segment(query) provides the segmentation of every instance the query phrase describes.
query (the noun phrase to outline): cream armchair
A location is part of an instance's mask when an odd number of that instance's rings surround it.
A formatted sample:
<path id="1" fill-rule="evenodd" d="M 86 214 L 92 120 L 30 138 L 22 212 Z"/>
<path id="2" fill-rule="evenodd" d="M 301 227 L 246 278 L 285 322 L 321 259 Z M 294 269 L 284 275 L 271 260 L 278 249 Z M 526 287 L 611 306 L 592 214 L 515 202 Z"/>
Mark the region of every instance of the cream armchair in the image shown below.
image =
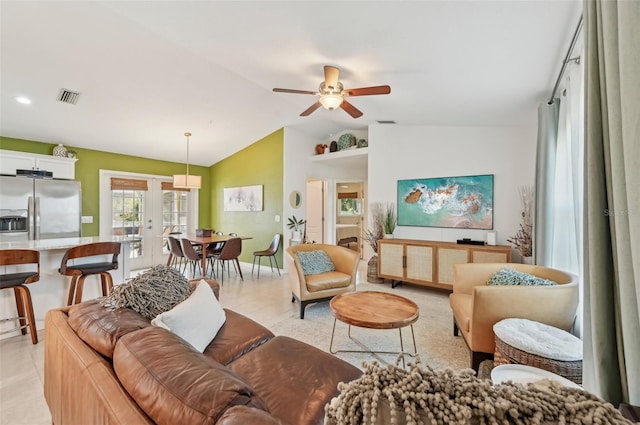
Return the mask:
<path id="1" fill-rule="evenodd" d="M 453 312 L 454 326 L 454 335 L 458 336 L 460 330 L 471 353 L 471 367 L 476 370 L 482 360 L 491 359 L 495 350 L 495 336 L 493 332 L 493 325 L 501 320 L 508 318 L 524 318 L 569 331 L 573 325 L 578 303 L 578 281 L 575 275 L 555 269 L 539 266 L 509 263 L 468 263 L 454 265 L 453 292 L 450 296 L 450 304 Z M 507 267 L 526 273 L 557 282 L 558 286 L 486 286 L 487 282 L 492 275 L 503 267 Z"/>
<path id="2" fill-rule="evenodd" d="M 292 303 L 296 300 L 300 303 L 300 319 L 304 319 L 305 308 L 307 304 L 328 300 L 335 296 L 343 293 L 355 291 L 356 287 L 356 276 L 359 257 L 358 252 L 340 246 L 323 244 L 302 244 L 286 248 L 285 255 L 292 294 Z M 305 276 L 298 260 L 297 253 L 303 251 L 312 251 L 321 250 L 325 252 L 334 264 L 335 271 Z"/>

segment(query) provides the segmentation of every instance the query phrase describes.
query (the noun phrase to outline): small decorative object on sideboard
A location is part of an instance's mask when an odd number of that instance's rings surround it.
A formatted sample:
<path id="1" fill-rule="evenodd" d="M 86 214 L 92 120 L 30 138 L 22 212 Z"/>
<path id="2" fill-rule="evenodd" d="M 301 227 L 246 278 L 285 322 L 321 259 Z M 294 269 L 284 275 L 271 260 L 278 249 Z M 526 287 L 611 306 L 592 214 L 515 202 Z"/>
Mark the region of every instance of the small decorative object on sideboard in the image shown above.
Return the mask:
<path id="1" fill-rule="evenodd" d="M 52 152 L 53 156 L 60 157 L 67 157 L 68 150 L 67 149 L 63 144 L 58 144 L 58 145 L 54 147 Z"/>
<path id="2" fill-rule="evenodd" d="M 330 144 L 329 152 L 336 152 L 338 149 L 338 145 L 336 141 L 332 141 Z"/>
<path id="3" fill-rule="evenodd" d="M 315 147 L 316 154 L 320 155 L 325 153 L 325 150 L 328 146 L 325 144 L 317 144 Z"/>
<path id="4" fill-rule="evenodd" d="M 359 139 L 357 142 L 357 148 L 361 148 L 369 146 L 368 145 L 367 141 L 364 139 Z"/>
<path id="5" fill-rule="evenodd" d="M 384 238 L 389 239 L 393 238 L 393 233 L 397 224 L 397 219 L 395 209 L 395 204 L 391 203 L 387 203 L 385 208 L 384 215 Z"/>

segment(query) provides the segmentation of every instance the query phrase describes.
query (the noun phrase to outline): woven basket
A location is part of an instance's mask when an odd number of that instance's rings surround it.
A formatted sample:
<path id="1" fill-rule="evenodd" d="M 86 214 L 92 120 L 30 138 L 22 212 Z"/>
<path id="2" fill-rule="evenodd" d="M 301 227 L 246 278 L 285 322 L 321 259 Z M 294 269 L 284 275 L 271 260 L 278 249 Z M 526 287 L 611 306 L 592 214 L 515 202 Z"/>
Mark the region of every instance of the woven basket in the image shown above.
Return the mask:
<path id="1" fill-rule="evenodd" d="M 379 277 L 377 272 L 378 264 L 378 255 L 373 255 L 368 262 L 367 273 L 367 281 L 371 283 L 383 283 L 384 279 Z"/>
<path id="2" fill-rule="evenodd" d="M 556 374 L 566 378 L 580 385 L 582 384 L 582 360 L 574 361 L 563 361 L 547 358 L 520 350 L 506 343 L 497 336 L 495 338 L 496 351 L 494 355 L 494 365 L 505 364 L 520 364 L 539 368 Z"/>

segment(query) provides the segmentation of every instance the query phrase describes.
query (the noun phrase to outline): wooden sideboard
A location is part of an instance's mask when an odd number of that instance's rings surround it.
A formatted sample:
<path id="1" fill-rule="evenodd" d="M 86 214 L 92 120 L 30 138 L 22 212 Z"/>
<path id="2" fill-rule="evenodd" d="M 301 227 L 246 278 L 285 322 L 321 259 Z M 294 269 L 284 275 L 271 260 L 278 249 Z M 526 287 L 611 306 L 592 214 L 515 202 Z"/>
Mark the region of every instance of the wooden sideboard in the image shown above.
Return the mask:
<path id="1" fill-rule="evenodd" d="M 512 247 L 500 245 L 493 246 L 485 245 L 470 245 L 447 242 L 403 239 L 380 239 L 378 243 L 378 276 L 395 281 L 411 282 L 415 284 L 452 290 L 453 276 L 453 264 L 476 262 L 511 262 Z"/>

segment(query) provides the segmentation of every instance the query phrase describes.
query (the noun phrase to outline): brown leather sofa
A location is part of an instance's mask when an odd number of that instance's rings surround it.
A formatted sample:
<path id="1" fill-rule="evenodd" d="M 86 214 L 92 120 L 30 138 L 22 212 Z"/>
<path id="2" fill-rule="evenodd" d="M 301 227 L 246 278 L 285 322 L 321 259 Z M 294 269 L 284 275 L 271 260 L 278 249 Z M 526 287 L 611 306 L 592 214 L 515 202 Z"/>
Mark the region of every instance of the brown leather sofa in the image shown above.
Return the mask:
<path id="1" fill-rule="evenodd" d="M 162 328 L 151 326 L 148 320 L 129 309 L 107 310 L 94 300 L 72 306 L 48 311 L 45 321 L 45 397 L 52 415 L 52 422 L 57 425 L 74 424 L 209 424 L 228 425 L 323 424 L 325 404 L 338 394 L 337 384 L 355 379 L 362 374 L 359 369 L 323 351 L 291 338 L 274 335 L 261 325 L 231 310 L 226 310 L 226 322 L 204 352 L 200 353 L 179 337 Z M 215 291 L 218 284 L 210 282 Z"/>
<path id="2" fill-rule="evenodd" d="M 540 266 L 511 263 L 469 263 L 453 265 L 453 292 L 450 296 L 450 304 L 453 312 L 454 326 L 454 335 L 458 335 L 460 331 L 471 352 L 471 367 L 477 371 L 481 360 L 492 359 L 495 349 L 495 337 L 492 326 L 505 318 L 523 318 L 535 321 L 568 331 L 572 328 L 578 303 L 578 283 L 577 276 L 563 271 Z M 557 282 L 558 286 L 487 286 L 487 282 L 494 273 L 506 266 L 515 270 Z"/>
<path id="3" fill-rule="evenodd" d="M 289 247 L 285 251 L 285 256 L 292 294 L 292 303 L 296 300 L 300 303 L 300 319 L 304 319 L 305 307 L 309 304 L 328 300 L 337 295 L 356 290 L 356 277 L 359 258 L 359 253 L 355 251 L 341 246 L 325 244 L 302 244 Z M 325 252 L 334 264 L 335 271 L 309 275 L 305 275 L 297 256 L 297 252 L 320 250 Z"/>

